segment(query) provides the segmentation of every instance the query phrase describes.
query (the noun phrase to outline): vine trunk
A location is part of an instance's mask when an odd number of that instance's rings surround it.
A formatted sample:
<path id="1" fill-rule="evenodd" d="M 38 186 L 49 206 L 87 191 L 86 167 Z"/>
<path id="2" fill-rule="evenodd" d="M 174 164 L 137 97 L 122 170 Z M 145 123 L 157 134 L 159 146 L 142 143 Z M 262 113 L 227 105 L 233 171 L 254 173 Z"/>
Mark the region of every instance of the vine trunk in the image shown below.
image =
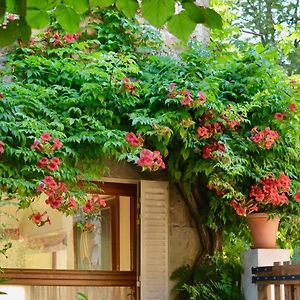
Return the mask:
<path id="1" fill-rule="evenodd" d="M 222 249 L 222 230 L 219 229 L 215 230 L 207 226 L 204 222 L 204 216 L 208 213 L 209 205 L 209 200 L 205 191 L 199 187 L 203 186 L 198 178 L 192 185 L 191 192 L 187 193 L 182 182 L 178 182 L 177 186 L 184 201 L 189 211 L 193 224 L 195 227 L 197 235 L 199 242 L 198 253 L 194 259 L 193 265 L 192 267 L 195 271 L 199 265 L 204 263 L 208 261 L 210 256 L 211 256 L 217 251 Z"/>

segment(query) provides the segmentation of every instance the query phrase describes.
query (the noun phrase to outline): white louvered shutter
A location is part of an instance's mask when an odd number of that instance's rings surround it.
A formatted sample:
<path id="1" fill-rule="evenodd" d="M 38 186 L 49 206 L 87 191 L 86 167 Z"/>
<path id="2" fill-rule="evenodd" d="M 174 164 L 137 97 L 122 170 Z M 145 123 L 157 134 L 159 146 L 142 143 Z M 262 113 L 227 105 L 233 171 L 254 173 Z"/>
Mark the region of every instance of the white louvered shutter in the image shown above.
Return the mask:
<path id="1" fill-rule="evenodd" d="M 151 181 L 141 181 L 141 300 L 168 300 L 169 294 L 168 288 L 169 280 L 168 268 L 169 262 L 168 248 L 169 224 L 168 217 L 169 187 L 167 182 Z"/>

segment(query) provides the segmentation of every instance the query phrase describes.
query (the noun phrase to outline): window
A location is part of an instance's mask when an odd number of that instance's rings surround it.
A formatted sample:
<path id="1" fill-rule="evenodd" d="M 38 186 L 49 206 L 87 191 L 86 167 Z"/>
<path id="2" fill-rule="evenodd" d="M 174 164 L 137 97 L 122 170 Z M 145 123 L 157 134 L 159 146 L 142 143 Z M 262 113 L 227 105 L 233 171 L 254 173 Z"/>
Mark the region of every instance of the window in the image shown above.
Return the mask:
<path id="1" fill-rule="evenodd" d="M 45 206 L 43 199 L 38 200 L 36 209 L 40 211 L 47 210 L 53 223 L 39 228 L 28 219 L 32 212 L 30 210 L 16 211 L 16 206 L 10 205 L 1 208 L 2 212 L 1 222 L 6 224 L 5 230 L 13 247 L 7 252 L 8 260 L 0 256 L 0 265 L 6 268 L 5 277 L 15 278 L 10 284 L 42 286 L 108 286 L 130 287 L 135 291 L 137 272 L 137 255 L 136 238 L 137 234 L 136 213 L 137 189 L 136 185 L 126 184 L 104 183 L 105 184 L 96 183 L 100 190 L 104 190 L 101 194 L 107 201 L 107 206 L 101 210 L 97 216 L 84 221 L 82 216 L 66 216 Z M 83 228 L 83 230 L 79 229 L 78 223 Z M 25 296 L 24 300 L 32 299 Z"/>

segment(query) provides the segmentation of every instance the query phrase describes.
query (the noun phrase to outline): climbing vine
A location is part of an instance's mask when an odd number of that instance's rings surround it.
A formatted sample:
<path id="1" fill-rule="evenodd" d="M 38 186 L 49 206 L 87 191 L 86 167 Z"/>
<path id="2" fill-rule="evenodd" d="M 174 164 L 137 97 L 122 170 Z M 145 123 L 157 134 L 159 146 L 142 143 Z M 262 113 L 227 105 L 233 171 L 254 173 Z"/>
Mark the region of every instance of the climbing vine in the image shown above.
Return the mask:
<path id="1" fill-rule="evenodd" d="M 20 200 L 20 206 L 26 206 L 28 195 L 36 193 L 36 178 L 40 178 L 53 162 L 39 157 L 39 152 L 30 150 L 30 146 L 38 136 L 46 132 L 64 144 L 58 150 L 61 171 L 58 180 L 68 183 L 68 190 L 76 189 L 76 182 L 79 177 L 87 181 L 98 177 L 106 159 L 130 161 L 146 170 L 164 169 L 178 186 L 194 220 L 200 241 L 200 257 L 220 247 L 221 231 L 239 222 L 233 209 L 240 213 L 244 201 L 249 201 L 251 188 L 267 177 L 278 178 L 282 173 L 290 179 L 289 189 L 284 191 L 290 205 L 280 208 L 281 213 L 297 214 L 299 210 L 299 150 L 299 88 L 296 83 L 290 83 L 284 72 L 269 59 L 267 53 L 259 54 L 245 45 L 222 51 L 220 47 L 207 48 L 194 44 L 181 55 L 171 56 L 156 48 L 152 50 L 145 44 L 136 44 L 133 49 L 113 45 L 114 52 L 109 50 L 109 42 L 101 37 L 101 25 L 96 35 L 71 36 L 59 29 L 46 32 L 29 47 L 19 47 L 9 58 L 11 82 L 1 84 L 2 98 L 0 104 L 1 155 L 0 173 L 1 192 L 7 195 L 16 195 Z M 41 188 L 47 192 L 50 181 L 44 182 Z M 99 199 L 93 199 L 90 204 L 99 203 Z"/>

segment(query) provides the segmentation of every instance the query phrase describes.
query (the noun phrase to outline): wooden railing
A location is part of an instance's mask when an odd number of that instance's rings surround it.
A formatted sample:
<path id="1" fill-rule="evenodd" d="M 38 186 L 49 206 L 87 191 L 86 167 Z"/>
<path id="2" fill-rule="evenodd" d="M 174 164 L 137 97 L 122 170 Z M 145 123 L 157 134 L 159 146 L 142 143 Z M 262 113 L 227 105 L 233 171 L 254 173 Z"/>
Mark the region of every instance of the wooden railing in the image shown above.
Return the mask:
<path id="1" fill-rule="evenodd" d="M 258 300 L 300 300 L 300 261 L 295 262 L 283 262 L 283 264 L 279 263 L 274 263 L 274 266 L 269 266 L 252 268 L 252 274 L 255 274 L 252 278 L 252 282 L 257 284 L 258 290 Z"/>

